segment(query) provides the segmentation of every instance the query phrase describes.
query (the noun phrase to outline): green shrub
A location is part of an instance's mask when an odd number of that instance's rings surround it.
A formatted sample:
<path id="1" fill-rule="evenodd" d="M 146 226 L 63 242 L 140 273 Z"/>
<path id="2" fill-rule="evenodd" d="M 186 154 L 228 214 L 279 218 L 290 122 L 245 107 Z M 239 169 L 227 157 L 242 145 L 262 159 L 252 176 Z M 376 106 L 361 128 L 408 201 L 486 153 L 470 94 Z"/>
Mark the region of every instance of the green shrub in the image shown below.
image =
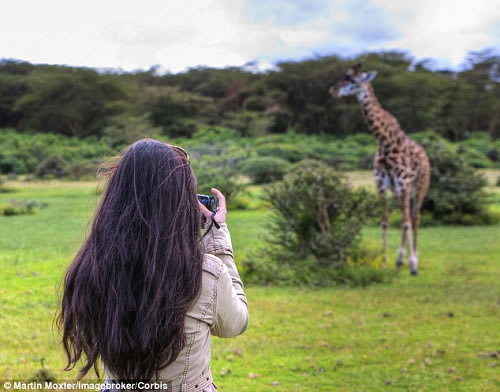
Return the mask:
<path id="1" fill-rule="evenodd" d="M 191 137 L 196 132 L 197 128 L 196 123 L 192 120 L 188 119 L 186 120 L 178 121 L 174 123 L 169 125 L 165 125 L 163 128 L 163 133 L 171 138 L 182 137 Z"/>
<path id="2" fill-rule="evenodd" d="M 269 156 L 263 156 L 261 157 L 256 157 L 250 158 L 244 161 L 238 166 L 240 171 L 251 178 L 254 184 L 263 184 L 273 182 L 282 179 L 292 165 L 289 162 L 283 159 Z"/>
<path id="3" fill-rule="evenodd" d="M 61 135 L 38 133 L 22 133 L 7 129 L 8 130 L 0 130 L 0 171 L 16 174 L 31 174 L 36 175 L 38 169 L 45 170 L 41 167 L 49 162 L 51 157 L 57 157 L 64 161 L 63 166 L 84 161 L 100 161 L 106 156 L 111 156 L 116 154 L 116 148 L 114 148 L 107 142 L 109 138 L 102 140 L 92 137 L 81 139 Z M 56 170 L 56 173 L 47 173 L 45 178 L 53 177 L 63 175 L 64 171 L 62 173 Z"/>
<path id="4" fill-rule="evenodd" d="M 236 112 L 229 112 L 225 113 L 225 117 L 221 123 L 224 126 L 238 131 L 239 135 L 244 136 L 259 136 L 267 133 L 271 123 L 271 118 L 260 113 L 247 110 L 248 111 Z"/>
<path id="5" fill-rule="evenodd" d="M 32 200 L 23 201 L 21 200 L 15 200 L 13 199 L 8 202 L 0 203 L 0 215 L 7 216 L 14 216 L 18 215 L 31 214 L 35 213 L 35 208 L 45 208 L 46 204 L 39 205 L 36 201 Z"/>
<path id="6" fill-rule="evenodd" d="M 75 180 L 88 179 L 95 179 L 96 177 L 97 169 L 99 165 L 97 161 L 81 160 L 83 161 L 78 161 L 70 163 L 67 167 L 66 173 L 68 177 Z"/>
<path id="7" fill-rule="evenodd" d="M 440 222 L 450 224 L 491 224 L 495 220 L 487 211 L 488 200 L 484 188 L 487 182 L 483 176 L 477 172 L 469 165 L 446 143 L 438 137 L 428 137 L 421 142 L 429 157 L 431 165 L 431 185 L 424 201 L 422 210 L 432 213 L 434 219 Z"/>
<path id="8" fill-rule="evenodd" d="M 245 278 L 252 282 L 321 285 L 326 285 L 335 282 L 347 282 L 366 285 L 368 280 L 374 282 L 380 279 L 380 273 L 373 273 L 374 268 L 369 267 L 373 261 L 366 258 L 363 263 L 359 262 L 360 258 L 349 258 L 359 246 L 360 231 L 367 219 L 370 207 L 375 201 L 373 195 L 364 190 L 354 190 L 348 184 L 345 178 L 323 163 L 316 161 L 303 161 L 280 182 L 272 185 L 267 189 L 265 198 L 270 205 L 272 214 L 268 226 L 269 238 L 265 239 L 266 244 L 265 249 L 244 260 Z M 356 280 L 352 276 L 352 268 L 365 267 L 361 273 L 370 270 L 364 277 Z"/>
<path id="9" fill-rule="evenodd" d="M 0 158 L 0 174 L 7 174 L 11 173 L 20 174 L 27 172 L 26 166 L 22 160 L 14 156 L 7 156 Z"/>
<path id="10" fill-rule="evenodd" d="M 279 158 L 285 160 L 289 162 L 294 163 L 298 162 L 308 157 L 309 154 L 304 146 L 288 143 L 277 143 L 269 142 L 271 143 L 262 144 L 256 147 L 256 153 L 260 156 Z"/>
<path id="11" fill-rule="evenodd" d="M 292 121 L 292 116 L 288 111 L 282 110 L 273 111 L 269 114 L 270 122 L 268 129 L 269 133 L 279 134 L 283 134 L 287 132 L 290 125 Z"/>
<path id="12" fill-rule="evenodd" d="M 51 156 L 46 159 L 42 162 L 40 164 L 37 168 L 36 172 L 36 176 L 40 178 L 59 178 L 64 177 L 67 173 L 68 169 L 68 165 L 61 157 L 57 156 Z"/>
<path id="13" fill-rule="evenodd" d="M 499 162 L 500 160 L 500 154 L 499 149 L 495 148 L 492 148 L 486 152 L 486 156 L 493 162 Z"/>
<path id="14" fill-rule="evenodd" d="M 457 153 L 461 155 L 462 159 L 467 163 L 467 165 L 471 166 L 475 168 L 488 168 L 492 166 L 492 163 L 488 157 L 483 153 L 473 148 L 467 147 L 461 143 L 457 149 Z"/>
<path id="15" fill-rule="evenodd" d="M 245 100 L 245 107 L 247 110 L 261 112 L 267 109 L 270 103 L 270 101 L 268 97 L 262 96 L 257 95 L 255 96 L 251 96 Z"/>

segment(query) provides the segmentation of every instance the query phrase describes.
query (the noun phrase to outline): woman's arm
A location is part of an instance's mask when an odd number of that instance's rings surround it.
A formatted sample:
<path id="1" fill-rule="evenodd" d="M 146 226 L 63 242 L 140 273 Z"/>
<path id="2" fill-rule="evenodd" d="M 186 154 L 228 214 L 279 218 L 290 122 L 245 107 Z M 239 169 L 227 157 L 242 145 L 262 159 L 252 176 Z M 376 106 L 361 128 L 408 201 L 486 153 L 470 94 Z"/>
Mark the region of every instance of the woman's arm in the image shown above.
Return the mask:
<path id="1" fill-rule="evenodd" d="M 214 228 L 202 239 L 202 248 L 204 252 L 217 256 L 223 263 L 225 267 L 222 272 L 218 280 L 217 287 L 217 298 L 215 306 L 215 319 L 211 330 L 214 335 L 222 337 L 231 337 L 236 336 L 244 332 L 247 328 L 249 316 L 248 311 L 248 304 L 244 289 L 243 284 L 234 261 L 230 235 L 226 223 L 221 223 L 219 229 Z"/>
<path id="2" fill-rule="evenodd" d="M 225 199 L 221 192 L 216 189 L 211 189 L 219 201 L 219 208 L 214 218 L 220 228 L 213 227 L 202 239 L 202 248 L 204 253 L 208 253 L 216 256 L 222 261 L 225 267 L 219 277 L 217 285 L 217 299 L 215 305 L 215 319 L 211 330 L 214 335 L 222 337 L 230 337 L 238 335 L 244 332 L 247 328 L 249 316 L 247 299 L 243 288 L 243 284 L 234 261 L 231 239 L 227 226 L 225 222 L 227 213 Z M 211 212 L 200 203 L 200 210 L 209 221 L 211 220 Z"/>

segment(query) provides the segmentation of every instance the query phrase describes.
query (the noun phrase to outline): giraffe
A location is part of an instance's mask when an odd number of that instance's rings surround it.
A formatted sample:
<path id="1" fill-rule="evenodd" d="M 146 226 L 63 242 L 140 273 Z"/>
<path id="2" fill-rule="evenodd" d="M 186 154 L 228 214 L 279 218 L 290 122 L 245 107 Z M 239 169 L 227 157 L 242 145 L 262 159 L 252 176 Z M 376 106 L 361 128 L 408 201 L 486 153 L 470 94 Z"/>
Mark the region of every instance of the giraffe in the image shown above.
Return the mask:
<path id="1" fill-rule="evenodd" d="M 384 265 L 387 261 L 387 233 L 389 213 L 386 193 L 390 189 L 399 203 L 402 212 L 401 239 L 396 265 L 401 268 L 405 255 L 405 243 L 408 244 L 410 270 L 412 275 L 418 275 L 417 237 L 422 203 L 430 183 L 430 162 L 424 149 L 418 144 L 407 136 L 400 126 L 396 118 L 383 108 L 376 97 L 371 82 L 376 77 L 376 71 L 366 72 L 360 72 L 361 63 L 348 70 L 343 79 L 329 88 L 329 93 L 336 98 L 352 95 L 356 96 L 360 104 L 362 113 L 370 131 L 378 141 L 378 147 L 374 161 L 374 175 L 377 191 L 383 201 L 383 211 L 381 219 Z M 413 242 L 411 241 L 413 231 Z"/>

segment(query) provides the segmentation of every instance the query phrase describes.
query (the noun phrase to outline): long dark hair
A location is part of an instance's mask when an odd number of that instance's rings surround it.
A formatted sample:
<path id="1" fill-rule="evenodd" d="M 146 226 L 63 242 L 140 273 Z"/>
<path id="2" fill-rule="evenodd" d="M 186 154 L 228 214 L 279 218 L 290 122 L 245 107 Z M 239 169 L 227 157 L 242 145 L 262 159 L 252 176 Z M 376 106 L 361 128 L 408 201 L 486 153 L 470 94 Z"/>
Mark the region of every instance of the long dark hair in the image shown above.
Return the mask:
<path id="1" fill-rule="evenodd" d="M 151 139 L 143 139 L 128 147 L 117 162 L 107 166 L 109 174 L 107 185 L 95 213 L 89 234 L 67 271 L 57 324 L 63 335 L 62 341 L 67 357 L 66 370 L 70 370 L 86 354 L 78 378 L 83 377 L 93 367 L 99 376 L 98 361 L 100 357 L 106 368 L 119 380 L 151 380 L 164 368 L 173 362 L 185 345 L 184 322 L 187 311 L 196 300 L 201 290 L 202 255 L 199 243 L 201 218 L 196 195 L 196 181 L 186 153 L 181 148 Z"/>

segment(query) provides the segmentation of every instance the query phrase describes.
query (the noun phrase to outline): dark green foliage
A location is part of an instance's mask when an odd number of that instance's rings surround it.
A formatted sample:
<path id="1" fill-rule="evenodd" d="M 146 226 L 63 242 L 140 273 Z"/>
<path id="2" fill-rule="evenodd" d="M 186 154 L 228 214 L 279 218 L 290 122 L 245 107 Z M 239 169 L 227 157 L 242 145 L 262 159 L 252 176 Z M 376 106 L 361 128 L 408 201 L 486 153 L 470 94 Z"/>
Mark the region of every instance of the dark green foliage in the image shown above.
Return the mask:
<path id="1" fill-rule="evenodd" d="M 28 85 L 27 76 L 35 66 L 24 62 L 6 61 L 4 62 L 0 62 L 0 126 L 7 127 L 14 126 L 21 120 L 22 115 L 14 110 L 16 101 L 28 92 Z"/>
<path id="2" fill-rule="evenodd" d="M 214 128 L 202 128 L 192 139 L 175 141 L 187 149 L 190 157 L 190 163 L 194 171 L 198 181 L 198 193 L 211 194 L 211 188 L 214 187 L 220 190 L 225 196 L 229 204 L 234 198 L 243 188 L 240 179 L 240 173 L 236 170 L 237 164 L 248 156 L 247 150 L 233 140 L 238 136 L 235 131 L 222 128 Z"/>
<path id="3" fill-rule="evenodd" d="M 34 134 L 26 134 L 18 133 L 13 130 L 0 130 L 0 169 L 3 173 L 26 174 L 35 174 L 42 162 L 53 156 L 59 156 L 67 165 L 71 175 L 71 168 L 74 164 L 83 165 L 95 165 L 94 174 L 99 162 L 106 157 L 116 155 L 118 150 L 105 142 L 94 138 L 80 139 L 59 135 L 38 133 Z"/>
<path id="4" fill-rule="evenodd" d="M 281 134 L 287 132 L 291 123 L 291 116 L 289 112 L 285 110 L 276 110 L 269 113 L 271 120 L 270 124 L 268 128 L 270 133 Z"/>
<path id="5" fill-rule="evenodd" d="M 45 132 L 51 132 L 80 137 L 91 135 L 100 135 L 108 117 L 128 109 L 126 102 L 127 94 L 125 87 L 118 78 L 108 75 L 99 75 L 96 71 L 80 68 L 39 66 L 27 75 L 27 92 L 16 100 L 14 111 L 23 115 L 18 125 L 26 129 L 35 130 Z"/>
<path id="6" fill-rule="evenodd" d="M 356 98 L 334 99 L 328 93 L 329 87 L 341 78 L 349 66 L 361 61 L 365 70 L 377 69 L 378 73 L 373 83 L 379 102 L 398 119 L 403 129 L 410 133 L 432 128 L 439 134 L 453 141 L 464 141 L 472 132 L 487 131 L 491 140 L 500 136 L 500 84 L 489 80 L 489 69 L 500 60 L 494 52 L 485 50 L 470 56 L 468 69 L 457 74 L 446 71 L 434 72 L 429 70 L 425 61 L 417 64 L 411 56 L 403 52 L 367 53 L 352 59 L 342 59 L 336 56 L 319 57 L 298 62 L 281 62 L 276 69 L 265 73 L 255 72 L 251 65 L 221 69 L 201 67 L 177 74 L 158 75 L 158 69 L 133 73 L 102 73 L 91 69 L 41 65 L 12 61 L 0 61 L 0 127 L 12 127 L 21 130 L 61 133 L 82 138 L 91 135 L 100 136 L 116 115 L 122 115 L 127 118 L 148 118 L 153 126 L 160 127 L 168 137 L 189 137 L 201 126 L 225 126 L 238 130 L 241 135 L 252 136 L 293 131 L 308 134 L 329 134 L 341 137 L 367 130 Z"/>
<path id="7" fill-rule="evenodd" d="M 57 156 L 50 156 L 39 164 L 35 173 L 37 177 L 46 179 L 47 178 L 62 178 L 67 174 L 68 170 L 68 164 L 61 157 Z"/>
<path id="8" fill-rule="evenodd" d="M 170 137 L 190 137 L 196 131 L 196 127 L 193 121 L 200 113 L 206 100 L 194 94 L 183 92 L 179 92 L 172 88 L 168 93 L 157 98 L 151 108 L 151 119 L 153 126 L 162 127 L 164 133 Z"/>
<path id="9" fill-rule="evenodd" d="M 147 116 L 132 116 L 123 115 L 119 116 L 114 116 L 109 123 L 104 129 L 101 141 L 112 148 L 119 149 L 124 147 L 142 138 L 151 137 L 157 137 L 161 133 L 161 129 L 153 127 Z"/>
<path id="10" fill-rule="evenodd" d="M 0 153 L 0 174 L 7 174 L 11 173 L 15 174 L 26 173 L 27 169 L 25 163 L 19 158 L 15 156 L 10 155 L 2 156 Z"/>
<path id="11" fill-rule="evenodd" d="M 245 107 L 247 110 L 261 112 L 265 110 L 269 107 L 269 99 L 263 96 L 251 96 L 246 100 Z"/>
<path id="12" fill-rule="evenodd" d="M 437 221 L 450 224 L 493 224 L 493 217 L 488 214 L 486 193 L 483 188 L 486 184 L 485 178 L 475 171 L 473 167 L 467 164 L 463 159 L 460 153 L 453 150 L 441 138 L 430 135 L 421 142 L 429 157 L 431 165 L 431 185 L 423 204 L 422 212 L 430 212 Z"/>
<path id="13" fill-rule="evenodd" d="M 220 123 L 225 127 L 237 130 L 240 135 L 245 136 L 261 136 L 267 134 L 270 127 L 272 119 L 270 116 L 261 114 L 261 113 L 246 110 L 239 112 L 229 112 L 225 113 L 225 118 Z"/>
<path id="14" fill-rule="evenodd" d="M 284 181 L 269 188 L 267 198 L 276 215 L 273 223 L 276 227 L 277 238 L 272 242 L 280 245 L 292 255 L 303 255 L 312 254 L 322 263 L 326 265 L 333 263 L 344 264 L 347 258 L 346 250 L 352 246 L 366 217 L 366 204 L 367 196 L 362 192 L 357 192 L 351 189 L 344 178 L 320 162 L 310 161 L 304 161 L 286 177 Z M 290 233 L 295 237 L 290 242 Z"/>
<path id="15" fill-rule="evenodd" d="M 263 184 L 273 182 L 282 179 L 290 168 L 290 163 L 282 158 L 269 156 L 262 156 L 260 157 L 256 157 L 250 158 L 242 162 L 239 166 L 240 171 L 251 178 L 254 184 Z"/>
<path id="16" fill-rule="evenodd" d="M 373 196 L 362 190 L 354 190 L 347 183 L 344 177 L 319 161 L 303 161 L 280 182 L 267 188 L 266 199 L 271 208 L 272 217 L 269 223 L 269 237 L 265 239 L 267 244 L 264 250 L 256 257 L 245 262 L 245 273 L 248 278 L 255 281 L 321 285 L 328 284 L 334 281 L 342 281 L 342 272 L 348 269 L 349 253 L 358 246 L 361 228 L 366 221 L 370 207 L 374 201 Z"/>
<path id="17" fill-rule="evenodd" d="M 300 145 L 284 142 L 279 144 L 271 141 L 257 145 L 257 155 L 264 157 L 272 157 L 277 158 L 293 163 L 295 163 L 310 157 L 309 155 L 310 151 L 306 145 Z"/>
<path id="18" fill-rule="evenodd" d="M 492 162 L 496 162 L 495 163 L 500 161 L 500 154 L 499 149 L 495 148 L 491 148 L 493 149 L 488 150 L 486 154 L 486 155 Z"/>
<path id="19" fill-rule="evenodd" d="M 30 214 L 34 214 L 37 208 L 45 208 L 47 205 L 44 203 L 40 204 L 34 200 L 20 200 L 12 199 L 9 201 L 4 203 L 0 203 L 0 215 L 7 216 L 12 216 Z"/>

